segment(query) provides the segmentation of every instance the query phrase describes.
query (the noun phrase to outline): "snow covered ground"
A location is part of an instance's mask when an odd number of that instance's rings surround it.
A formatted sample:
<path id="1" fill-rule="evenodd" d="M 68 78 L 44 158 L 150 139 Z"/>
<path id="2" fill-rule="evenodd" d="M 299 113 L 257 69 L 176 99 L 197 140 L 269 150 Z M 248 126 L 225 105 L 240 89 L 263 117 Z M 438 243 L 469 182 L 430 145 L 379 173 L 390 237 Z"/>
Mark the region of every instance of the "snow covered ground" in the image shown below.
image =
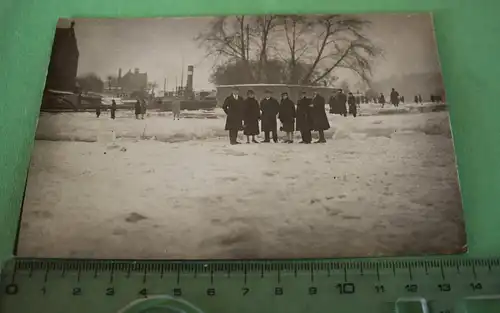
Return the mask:
<path id="1" fill-rule="evenodd" d="M 22 256 L 55 257 L 203 259 L 333 257 L 458 253 L 465 243 L 461 204 L 447 111 L 409 114 L 384 114 L 374 105 L 363 111 L 364 116 L 352 117 L 329 116 L 332 127 L 327 133 L 328 143 L 315 145 L 285 144 L 255 144 L 229 146 L 222 112 L 184 112 L 184 119 L 173 121 L 170 114 L 151 112 L 145 120 L 134 120 L 132 112 L 118 112 L 116 120 L 111 120 L 106 112 L 98 119 L 90 113 L 41 114 L 24 205 L 18 254 Z M 408 104 L 401 113 L 415 111 Z"/>

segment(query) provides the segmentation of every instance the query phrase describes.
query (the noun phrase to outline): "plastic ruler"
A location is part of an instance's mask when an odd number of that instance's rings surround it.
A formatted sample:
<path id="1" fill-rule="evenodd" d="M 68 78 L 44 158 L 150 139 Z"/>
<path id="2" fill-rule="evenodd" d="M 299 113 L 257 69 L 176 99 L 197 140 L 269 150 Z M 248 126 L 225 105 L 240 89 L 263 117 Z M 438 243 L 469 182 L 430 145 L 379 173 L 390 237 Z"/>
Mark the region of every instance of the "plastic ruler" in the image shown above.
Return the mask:
<path id="1" fill-rule="evenodd" d="M 387 313 L 391 312 L 410 313 L 500 313 L 500 259 L 435 258 L 422 260 L 416 259 L 333 261 L 329 260 L 267 261 L 196 261 L 192 262 L 148 261 L 126 261 L 17 259 L 7 263 L 2 274 L 0 294 L 0 313 L 49 313 L 68 312 L 77 313 L 148 312 L 153 313 L 196 312 L 219 313 L 318 313 L 322 312 L 341 313 Z"/>

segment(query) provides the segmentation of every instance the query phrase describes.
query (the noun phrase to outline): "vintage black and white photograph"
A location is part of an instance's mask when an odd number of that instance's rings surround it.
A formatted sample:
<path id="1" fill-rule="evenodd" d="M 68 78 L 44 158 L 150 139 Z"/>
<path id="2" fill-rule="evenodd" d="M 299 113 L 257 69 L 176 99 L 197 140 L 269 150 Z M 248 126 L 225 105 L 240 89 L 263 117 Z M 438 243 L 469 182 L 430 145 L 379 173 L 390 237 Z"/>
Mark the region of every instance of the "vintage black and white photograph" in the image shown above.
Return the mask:
<path id="1" fill-rule="evenodd" d="M 24 257 L 158 259 L 268 259 L 390 256 L 462 253 L 466 244 L 462 205 L 449 114 L 452 103 L 447 103 L 431 13 L 354 15 L 245 15 L 212 17 L 125 19 L 61 19 L 56 26 L 23 204 L 17 255 Z"/>

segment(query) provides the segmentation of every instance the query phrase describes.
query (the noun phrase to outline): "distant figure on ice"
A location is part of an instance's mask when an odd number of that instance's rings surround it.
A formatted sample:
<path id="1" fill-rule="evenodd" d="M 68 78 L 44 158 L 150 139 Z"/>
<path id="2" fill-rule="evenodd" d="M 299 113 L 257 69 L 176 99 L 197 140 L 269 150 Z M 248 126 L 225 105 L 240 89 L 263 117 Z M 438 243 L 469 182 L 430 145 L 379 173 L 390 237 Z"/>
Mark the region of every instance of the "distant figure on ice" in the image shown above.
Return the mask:
<path id="1" fill-rule="evenodd" d="M 312 108 L 310 107 L 311 99 L 307 97 L 306 91 L 303 91 L 301 97 L 297 103 L 296 118 L 296 127 L 299 132 L 300 130 L 302 140 L 300 143 L 306 144 L 310 144 L 312 140 L 311 132 L 312 128 L 312 118 L 311 114 Z"/>
<path id="2" fill-rule="evenodd" d="M 385 104 L 386 100 L 385 102 L 385 97 L 383 93 L 380 93 L 379 99 L 378 99 L 380 104 L 382 104 L 381 108 L 382 107 L 383 108 Z"/>
<path id="3" fill-rule="evenodd" d="M 267 89 L 265 92 L 265 98 L 260 102 L 261 118 L 262 123 L 261 126 L 262 130 L 264 133 L 265 138 L 263 142 L 270 143 L 270 131 L 272 134 L 273 140 L 276 144 L 278 142 L 277 131 L 277 116 L 279 112 L 279 104 L 277 100 L 271 96 L 271 92 Z"/>
<path id="4" fill-rule="evenodd" d="M 399 105 L 399 94 L 393 87 L 390 95 L 391 105 L 392 103 L 394 107 L 398 107 Z"/>
<path id="5" fill-rule="evenodd" d="M 115 119 L 115 114 L 117 106 L 115 101 L 113 98 L 110 111 L 111 115 L 111 119 L 115 120 L 113 119 Z"/>
<path id="6" fill-rule="evenodd" d="M 180 111 L 181 101 L 179 96 L 177 96 L 173 99 L 172 103 L 172 107 L 173 119 L 176 120 L 176 119 L 179 120 L 180 118 Z"/>
<path id="7" fill-rule="evenodd" d="M 334 106 L 333 108 L 334 114 L 338 114 L 340 115 L 347 116 L 347 108 L 346 110 L 347 97 L 343 90 L 339 90 L 341 91 L 338 91 L 334 99 L 333 100 Z M 332 101 L 332 98 L 330 98 L 330 101 Z"/>
<path id="8" fill-rule="evenodd" d="M 330 125 L 326 114 L 325 107 L 325 99 L 321 95 L 314 91 L 311 107 L 312 107 L 312 114 L 313 130 L 318 131 L 319 135 L 319 140 L 314 143 L 326 143 L 325 134 L 324 136 L 324 131 L 330 128 Z"/>
<path id="9" fill-rule="evenodd" d="M 349 110 L 349 114 L 352 114 L 354 118 L 355 117 L 357 116 L 357 106 L 355 96 L 351 93 L 353 92 L 349 92 L 347 102 L 348 102 Z"/>
<path id="10" fill-rule="evenodd" d="M 147 103 L 145 99 L 143 99 L 141 105 L 141 119 L 144 119 L 144 115 L 146 114 L 147 108 Z"/>
<path id="11" fill-rule="evenodd" d="M 400 102 L 404 104 L 405 99 L 404 96 L 400 96 Z"/>
<path id="12" fill-rule="evenodd" d="M 137 99 L 135 105 L 135 113 L 136 119 L 139 119 L 139 115 L 140 115 L 142 110 L 140 101 L 141 100 Z"/>
<path id="13" fill-rule="evenodd" d="M 260 132 L 259 129 L 260 109 L 258 101 L 255 99 L 255 95 L 253 90 L 248 90 L 247 97 L 244 101 L 244 110 L 243 117 L 244 127 L 243 125 L 244 130 L 244 134 L 247 138 L 247 143 L 250 143 L 250 135 L 252 138 L 252 142 L 259 143 L 255 138 L 256 135 L 259 135 Z"/>
<path id="14" fill-rule="evenodd" d="M 414 100 L 414 102 L 418 104 L 419 102 L 418 95 L 415 95 Z"/>
<path id="15" fill-rule="evenodd" d="M 334 91 L 332 95 L 330 97 L 328 101 L 329 107 L 329 113 L 331 114 L 335 114 L 336 110 L 337 104 L 338 101 L 336 92 Z"/>
<path id="16" fill-rule="evenodd" d="M 101 103 L 98 103 L 96 106 L 96 111 L 95 109 L 96 117 L 99 118 L 101 114 Z"/>
<path id="17" fill-rule="evenodd" d="M 244 108 L 244 102 L 243 98 L 239 96 L 239 92 L 237 88 L 234 88 L 231 95 L 226 98 L 223 105 L 223 109 L 227 116 L 226 119 L 225 130 L 229 130 L 229 134 L 230 144 L 232 145 L 241 144 L 237 140 L 238 135 L 238 131 L 242 129 L 243 112 Z"/>
<path id="18" fill-rule="evenodd" d="M 421 105 L 423 103 L 422 98 L 422 97 L 419 93 L 418 98 L 418 100 Z"/>
<path id="19" fill-rule="evenodd" d="M 282 124 L 282 129 L 286 134 L 287 139 L 286 139 L 285 143 L 293 143 L 293 134 L 295 130 L 295 122 L 296 112 L 295 105 L 292 100 L 288 99 L 288 93 L 284 92 L 282 95 L 279 112 L 279 116 L 278 117 Z"/>

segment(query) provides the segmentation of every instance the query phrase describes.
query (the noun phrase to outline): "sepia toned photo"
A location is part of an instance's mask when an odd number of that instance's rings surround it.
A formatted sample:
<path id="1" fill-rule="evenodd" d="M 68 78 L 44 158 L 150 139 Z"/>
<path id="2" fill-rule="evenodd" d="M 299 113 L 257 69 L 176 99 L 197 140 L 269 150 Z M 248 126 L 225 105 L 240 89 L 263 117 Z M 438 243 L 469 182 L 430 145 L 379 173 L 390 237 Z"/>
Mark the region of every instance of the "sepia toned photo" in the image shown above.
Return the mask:
<path id="1" fill-rule="evenodd" d="M 392 256 L 461 253 L 466 245 L 459 184 L 448 110 L 454 103 L 447 103 L 431 14 L 317 15 L 281 15 L 130 19 L 62 19 L 57 24 L 29 169 L 16 254 L 23 257 L 160 259 L 272 259 Z"/>

